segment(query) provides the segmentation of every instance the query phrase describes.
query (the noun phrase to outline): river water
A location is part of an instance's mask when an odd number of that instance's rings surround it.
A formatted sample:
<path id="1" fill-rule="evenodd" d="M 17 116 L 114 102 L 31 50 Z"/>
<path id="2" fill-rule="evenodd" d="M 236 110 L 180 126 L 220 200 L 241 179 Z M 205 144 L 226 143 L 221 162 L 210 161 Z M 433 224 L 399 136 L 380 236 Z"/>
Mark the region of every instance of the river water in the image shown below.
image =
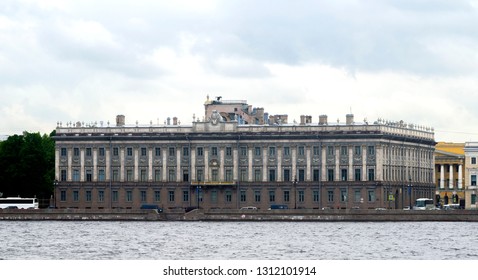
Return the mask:
<path id="1" fill-rule="evenodd" d="M 94 221 L 0 221 L 0 259 L 17 260 L 169 260 L 194 259 L 249 260 L 253 259 L 270 260 L 297 260 L 301 259 L 316 260 L 465 260 L 478 260 L 478 236 L 476 223 L 452 222 L 257 222 L 116 222 Z"/>

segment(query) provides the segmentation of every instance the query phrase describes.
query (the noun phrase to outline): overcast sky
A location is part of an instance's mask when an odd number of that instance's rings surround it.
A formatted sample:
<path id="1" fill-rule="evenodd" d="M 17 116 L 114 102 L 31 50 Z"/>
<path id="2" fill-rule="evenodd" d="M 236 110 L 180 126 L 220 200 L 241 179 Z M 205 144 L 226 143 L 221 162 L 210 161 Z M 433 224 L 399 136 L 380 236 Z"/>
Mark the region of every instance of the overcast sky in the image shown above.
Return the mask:
<path id="1" fill-rule="evenodd" d="M 2 0 L 0 6 L 0 135 L 20 134 L 24 131 L 48 133 L 55 129 L 57 122 L 114 123 L 116 114 L 124 114 L 128 124 L 164 123 L 167 117 L 178 117 L 182 124 L 191 124 L 194 114 L 202 119 L 206 97 L 222 96 L 224 100 L 245 100 L 255 107 L 263 107 L 269 114 L 289 114 L 289 122 L 300 121 L 300 115 L 311 115 L 315 123 L 321 114 L 327 114 L 330 122 L 345 122 L 345 115 L 352 112 L 357 122 L 381 119 L 411 123 L 434 128 L 436 141 L 459 142 L 478 141 L 478 0 L 462 1 L 458 0 L 342 1 L 246 1 L 152 1 L 25 0 L 20 1 Z"/>

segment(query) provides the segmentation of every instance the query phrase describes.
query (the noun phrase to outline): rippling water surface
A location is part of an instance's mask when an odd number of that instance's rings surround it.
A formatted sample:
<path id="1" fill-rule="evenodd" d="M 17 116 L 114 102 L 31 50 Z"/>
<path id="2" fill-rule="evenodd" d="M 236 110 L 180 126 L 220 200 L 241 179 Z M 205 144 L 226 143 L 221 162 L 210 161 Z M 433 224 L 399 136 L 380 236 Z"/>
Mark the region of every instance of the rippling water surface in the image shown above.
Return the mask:
<path id="1" fill-rule="evenodd" d="M 385 223 L 367 222 L 350 223 L 329 222 L 112 222 L 18 221 L 0 221 L 0 259 L 33 259 L 46 260 L 71 259 L 75 260 L 90 259 L 113 259 L 117 260 L 152 259 L 278 259 L 357 260 L 394 260 L 398 259 L 433 260 L 457 259 L 462 260 L 478 260 L 478 236 L 476 232 L 478 224 L 474 223 L 420 222 L 389 222 Z"/>

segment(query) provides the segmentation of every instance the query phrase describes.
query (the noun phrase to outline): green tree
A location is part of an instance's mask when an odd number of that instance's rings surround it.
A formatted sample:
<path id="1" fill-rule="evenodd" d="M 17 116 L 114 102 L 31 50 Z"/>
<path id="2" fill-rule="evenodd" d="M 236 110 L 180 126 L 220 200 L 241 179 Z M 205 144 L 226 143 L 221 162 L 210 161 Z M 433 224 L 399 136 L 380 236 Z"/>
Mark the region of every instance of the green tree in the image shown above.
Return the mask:
<path id="1" fill-rule="evenodd" d="M 30 133 L 26 132 L 22 135 L 14 135 L 9 137 L 4 141 L 0 143 L 0 192 L 2 192 L 4 197 L 10 196 L 33 197 L 41 198 L 45 199 L 50 197 L 53 192 L 54 164 L 55 159 L 54 142 L 50 136 L 46 135 L 41 136 L 39 133 Z"/>

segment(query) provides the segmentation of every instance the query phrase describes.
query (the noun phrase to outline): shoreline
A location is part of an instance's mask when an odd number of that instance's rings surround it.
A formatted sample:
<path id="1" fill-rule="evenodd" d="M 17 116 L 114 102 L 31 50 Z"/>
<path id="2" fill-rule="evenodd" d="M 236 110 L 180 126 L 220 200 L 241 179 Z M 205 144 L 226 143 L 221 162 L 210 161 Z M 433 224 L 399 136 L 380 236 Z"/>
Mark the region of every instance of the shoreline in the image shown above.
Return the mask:
<path id="1" fill-rule="evenodd" d="M 217 209 L 204 211 L 196 209 L 186 213 L 178 210 L 172 210 L 159 213 L 155 210 L 107 209 L 101 209 L 97 210 L 89 209 L 0 209 L 0 221 L 225 221 L 281 221 L 285 222 L 290 221 L 295 222 L 299 221 L 310 222 L 401 222 L 409 221 L 414 222 L 426 221 L 449 222 L 478 222 L 478 211 L 470 210 L 372 210 L 338 209 L 329 210 L 307 209 L 267 210 L 239 210 Z"/>

